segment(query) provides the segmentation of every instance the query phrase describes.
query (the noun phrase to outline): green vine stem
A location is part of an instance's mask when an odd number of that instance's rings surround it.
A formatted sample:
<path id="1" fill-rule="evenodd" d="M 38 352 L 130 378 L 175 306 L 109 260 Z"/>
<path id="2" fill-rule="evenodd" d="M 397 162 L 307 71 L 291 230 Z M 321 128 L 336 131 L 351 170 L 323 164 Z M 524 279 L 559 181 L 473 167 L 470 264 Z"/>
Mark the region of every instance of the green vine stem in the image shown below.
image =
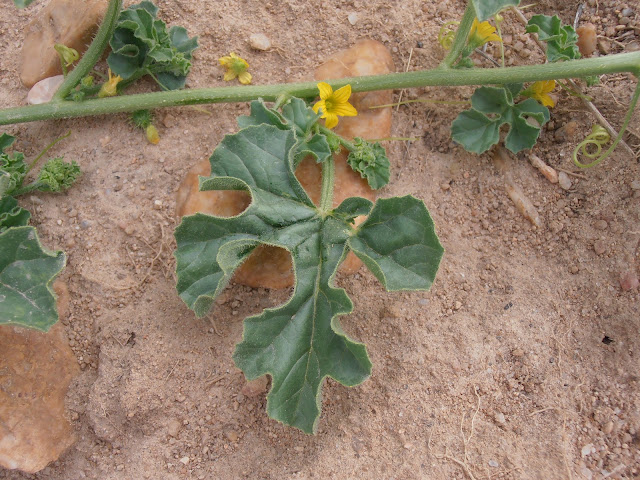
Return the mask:
<path id="1" fill-rule="evenodd" d="M 621 140 L 624 133 L 631 120 L 634 111 L 640 96 L 640 81 L 636 84 L 636 88 L 623 123 L 619 132 L 612 144 L 607 150 L 592 162 L 587 164 L 581 163 L 577 158 L 578 151 L 582 146 L 584 142 L 578 145 L 575 150 L 573 156 L 573 160 L 576 165 L 581 168 L 590 168 L 599 164 L 611 154 Z"/>
<path id="2" fill-rule="evenodd" d="M 473 22 L 476 17 L 476 12 L 470 1 L 466 7 L 465 11 L 461 20 L 451 47 L 448 53 L 441 63 L 438 68 L 447 69 L 451 67 L 458 58 L 466 45 L 468 36 Z"/>
<path id="3" fill-rule="evenodd" d="M 587 76 L 626 72 L 640 76 L 640 52 L 631 52 L 602 57 L 584 59 L 540 65 L 518 66 L 496 69 L 459 69 L 453 75 L 451 70 L 439 68 L 430 70 L 361 77 L 345 78 L 327 81 L 335 90 L 350 83 L 353 92 L 358 92 L 431 86 L 452 86 L 521 83 L 564 78 L 578 78 Z M 137 110 L 199 104 L 245 102 L 261 98 L 267 101 L 274 101 L 282 94 L 304 98 L 317 96 L 318 91 L 316 82 L 208 88 L 149 93 L 88 100 L 82 102 L 60 101 L 0 110 L 0 125 L 65 118 L 133 111 Z"/>
<path id="4" fill-rule="evenodd" d="M 92 43 L 74 69 L 69 73 L 53 97 L 51 103 L 63 101 L 75 86 L 91 71 L 102 55 L 114 31 L 122 4 L 122 0 L 110 0 L 105 16 Z"/>

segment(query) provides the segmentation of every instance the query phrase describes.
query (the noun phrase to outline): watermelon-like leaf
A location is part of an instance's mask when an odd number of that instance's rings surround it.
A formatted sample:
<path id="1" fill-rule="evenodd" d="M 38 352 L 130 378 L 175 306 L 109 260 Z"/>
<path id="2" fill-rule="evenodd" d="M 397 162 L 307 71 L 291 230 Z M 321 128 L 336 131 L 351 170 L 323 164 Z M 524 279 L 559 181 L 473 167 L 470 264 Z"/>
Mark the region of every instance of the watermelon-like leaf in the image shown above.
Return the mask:
<path id="1" fill-rule="evenodd" d="M 371 364 L 364 345 L 348 338 L 340 326 L 339 316 L 352 312 L 352 303 L 343 289 L 335 287 L 333 280 L 337 269 L 351 248 L 389 289 L 427 289 L 433 282 L 443 251 L 435 233 L 433 223 L 423 203 L 412 197 L 379 201 L 374 205 L 364 198 L 349 198 L 331 212 L 323 212 L 314 205 L 294 175 L 300 129 L 280 126 L 278 122 L 250 125 L 233 135 L 225 137 L 211 157 L 211 177 L 201 180 L 201 190 L 246 190 L 253 200 L 247 209 L 235 217 L 223 218 L 201 214 L 185 217 L 176 230 L 177 288 L 181 297 L 199 317 L 207 314 L 217 296 L 228 283 L 235 270 L 259 244 L 279 246 L 291 252 L 296 281 L 292 296 L 285 304 L 245 319 L 243 338 L 236 348 L 233 359 L 249 380 L 268 373 L 272 378 L 272 387 L 267 398 L 267 412 L 272 418 L 310 433 L 316 432 L 321 406 L 321 392 L 324 378 L 328 376 L 347 386 L 360 385 L 371 373 Z M 254 102 L 251 113 L 262 118 L 277 119 Z M 369 221 L 354 229 L 353 218 L 370 213 Z M 287 120 L 299 125 L 298 115 L 288 116 Z"/>
<path id="2" fill-rule="evenodd" d="M 0 324 L 19 325 L 46 331 L 58 320 L 55 295 L 51 287 L 54 278 L 64 267 L 66 258 L 63 252 L 50 252 L 42 248 L 34 227 L 22 226 L 10 228 L 0 234 L 0 301 Z"/>

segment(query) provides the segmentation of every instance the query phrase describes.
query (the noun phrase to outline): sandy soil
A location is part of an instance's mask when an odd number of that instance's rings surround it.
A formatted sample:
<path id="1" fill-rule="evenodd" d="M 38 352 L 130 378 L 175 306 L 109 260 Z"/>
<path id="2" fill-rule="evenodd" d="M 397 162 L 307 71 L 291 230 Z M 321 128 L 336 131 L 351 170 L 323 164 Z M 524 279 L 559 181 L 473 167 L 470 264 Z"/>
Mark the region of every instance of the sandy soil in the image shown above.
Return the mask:
<path id="1" fill-rule="evenodd" d="M 223 135 L 236 130 L 235 117 L 248 111 L 247 105 L 206 106 L 202 109 L 178 108 L 159 112 L 160 146 L 151 146 L 123 115 L 12 126 L 4 130 L 19 137 L 16 147 L 32 158 L 52 140 L 71 129 L 72 137 L 56 145 L 50 153 L 78 161 L 85 174 L 68 194 L 25 197 L 45 246 L 66 250 L 69 263 L 62 276 L 72 293 L 70 315 L 62 320 L 82 372 L 74 381 L 67 398 L 69 416 L 79 441 L 58 460 L 34 476 L 0 470 L 0 479 L 304 479 L 308 478 L 453 479 L 640 479 L 640 293 L 620 290 L 620 272 L 639 269 L 640 215 L 640 165 L 621 148 L 600 167 L 580 172 L 567 192 L 550 183 L 528 164 L 526 152 L 510 165 L 512 175 L 538 209 L 546 226 L 536 230 L 518 213 L 504 191 L 504 175 L 495 168 L 490 155 L 472 156 L 451 143 L 448 128 L 459 107 L 412 104 L 395 110 L 392 135 L 416 140 L 391 143 L 392 179 L 381 196 L 412 194 L 426 201 L 446 251 L 436 282 L 431 292 L 387 293 L 366 269 L 338 281 L 355 303 L 354 313 L 342 320 L 348 335 L 366 344 L 375 367 L 371 379 L 352 389 L 327 382 L 319 433 L 311 437 L 266 418 L 264 393 L 252 399 L 241 394 L 245 378 L 232 362 L 233 345 L 241 338 L 242 318 L 285 300 L 290 292 L 230 286 L 207 319 L 197 320 L 176 295 L 174 283 L 173 237 L 176 188 L 191 165 L 209 156 Z M 304 80 L 324 58 L 364 37 L 380 40 L 391 49 L 398 70 L 435 67 L 444 54 L 435 39 L 441 23 L 459 17 L 462 1 L 311 0 L 195 2 L 161 0 L 161 16 L 170 24 L 182 24 L 201 38 L 188 87 L 223 85 L 217 58 L 234 50 L 249 61 L 256 84 Z M 562 92 L 535 153 L 553 166 L 576 172 L 569 158 L 574 146 L 588 134 L 594 121 L 579 100 Z M 41 4 L 17 12 L 7 0 L 0 7 L 0 107 L 24 104 L 27 92 L 17 77 L 23 28 Z M 581 20 L 594 22 L 613 53 L 634 48 L 638 30 L 615 30 L 622 7 L 635 8 L 631 21 L 638 25 L 640 5 L 603 0 L 587 4 Z M 588 91 L 596 105 L 618 127 L 635 85 L 628 75 L 615 75 Z M 508 60 L 516 65 L 540 61 L 540 53 L 511 14 L 506 17 Z M 472 88 L 396 91 L 396 98 L 466 99 Z M 267 33 L 277 48 L 265 53 L 251 50 L 246 39 L 255 32 Z M 626 141 L 638 150 L 640 115 L 637 111 Z M 579 2 L 571 0 L 559 12 L 565 22 L 572 23 Z M 541 4 L 535 11 L 552 14 L 550 5 Z M 143 81 L 138 90 L 154 88 Z"/>

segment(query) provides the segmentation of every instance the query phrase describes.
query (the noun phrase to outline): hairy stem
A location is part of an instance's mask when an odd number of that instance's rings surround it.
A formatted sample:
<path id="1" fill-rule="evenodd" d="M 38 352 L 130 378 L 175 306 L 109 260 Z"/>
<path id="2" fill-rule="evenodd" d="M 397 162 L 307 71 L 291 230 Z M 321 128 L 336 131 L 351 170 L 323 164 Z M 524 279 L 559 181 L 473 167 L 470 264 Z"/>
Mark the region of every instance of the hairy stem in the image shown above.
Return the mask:
<path id="1" fill-rule="evenodd" d="M 451 48 L 448 53 L 439 66 L 439 68 L 450 68 L 459 57 L 466 44 L 470 29 L 476 16 L 476 12 L 470 1 L 466 7 L 465 11 L 459 25 Z"/>
<path id="2" fill-rule="evenodd" d="M 333 157 L 330 155 L 322 164 L 322 179 L 321 196 L 319 208 L 323 215 L 328 214 L 333 208 L 333 199 L 334 181 L 335 165 Z"/>
<path id="3" fill-rule="evenodd" d="M 69 73 L 53 97 L 52 102 L 61 102 L 81 80 L 84 77 L 91 71 L 102 55 L 107 45 L 113 34 L 122 4 L 122 0 L 110 0 L 105 16 L 93 41 L 75 68 Z"/>
<path id="4" fill-rule="evenodd" d="M 335 90 L 350 83 L 353 92 L 357 92 L 430 86 L 452 86 L 521 83 L 564 78 L 576 78 L 594 75 L 628 72 L 640 75 L 640 52 L 631 52 L 602 57 L 584 59 L 540 65 L 519 66 L 495 69 L 463 69 L 453 72 L 448 69 L 438 68 L 431 70 L 339 79 L 327 81 Z M 194 104 L 246 102 L 259 98 L 274 102 L 282 94 L 300 97 L 312 97 L 318 94 L 317 82 L 208 88 L 149 93 L 88 100 L 81 102 L 61 101 L 0 110 L 0 125 L 64 118 L 104 114 Z"/>

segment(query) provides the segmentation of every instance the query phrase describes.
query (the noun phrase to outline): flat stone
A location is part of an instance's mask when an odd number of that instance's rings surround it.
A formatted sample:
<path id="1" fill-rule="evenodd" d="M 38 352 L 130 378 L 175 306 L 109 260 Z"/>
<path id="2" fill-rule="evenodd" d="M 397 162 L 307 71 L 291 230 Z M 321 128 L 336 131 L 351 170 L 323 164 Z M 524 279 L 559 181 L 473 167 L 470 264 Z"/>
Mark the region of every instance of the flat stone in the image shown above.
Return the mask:
<path id="1" fill-rule="evenodd" d="M 31 87 L 37 82 L 45 78 L 54 76 L 62 73 L 59 57 L 53 46 L 57 43 L 73 48 L 81 54 L 86 50 L 98 28 L 99 24 L 107 9 L 108 0 L 52 0 L 27 26 L 21 55 L 22 61 L 20 76 L 22 83 L 27 87 Z"/>
<path id="2" fill-rule="evenodd" d="M 27 96 L 27 102 L 32 105 L 35 105 L 49 102 L 57 90 L 64 80 L 64 75 L 56 75 L 56 76 L 43 79 L 39 81 L 32 87 Z"/>
<path id="3" fill-rule="evenodd" d="M 210 165 L 208 160 L 203 160 L 191 169 L 178 189 L 176 203 L 176 212 L 178 217 L 199 212 L 226 217 L 240 214 L 250 203 L 250 196 L 244 191 L 199 191 L 198 175 L 210 176 Z M 337 53 L 316 69 L 314 76 L 316 80 L 334 79 L 347 77 L 391 73 L 394 69 L 393 60 L 387 48 L 379 42 L 371 40 L 358 41 L 354 47 Z M 391 108 L 369 109 L 370 106 L 392 103 L 392 90 L 383 91 L 356 93 L 351 96 L 350 101 L 359 113 L 354 117 L 341 117 L 335 132 L 349 139 L 356 137 L 371 139 L 389 137 L 391 132 Z M 255 249 L 251 256 L 235 271 L 234 281 L 252 287 L 285 288 L 293 285 L 294 277 L 290 254 L 285 249 L 261 245 Z M 333 205 L 338 206 L 345 198 L 357 196 L 375 200 L 375 192 L 368 186 L 367 181 L 349 167 L 346 161 L 349 152 L 343 151 L 334 155 L 335 163 L 335 182 Z M 300 163 L 295 174 L 313 202 L 318 205 L 321 194 L 321 165 L 308 157 Z M 351 251 L 339 269 L 344 273 L 352 274 L 360 268 L 361 262 Z M 356 225 L 364 221 L 364 216 L 355 219 Z"/>
<path id="4" fill-rule="evenodd" d="M 271 48 L 272 44 L 271 40 L 263 33 L 255 33 L 250 36 L 249 41 L 251 47 L 256 50 L 265 51 Z"/>
<path id="5" fill-rule="evenodd" d="M 62 324 L 58 323 L 46 333 L 30 329 L 5 325 L 0 327 L 0 409 L 0 466 L 9 469 L 18 469 L 28 473 L 38 472 L 60 456 L 75 440 L 73 429 L 65 417 L 64 399 L 71 380 L 80 371 L 76 359 L 68 344 Z M 61 298 L 66 290 L 59 286 L 56 290 Z M 62 309 L 68 304 L 68 299 L 60 298 Z"/>

